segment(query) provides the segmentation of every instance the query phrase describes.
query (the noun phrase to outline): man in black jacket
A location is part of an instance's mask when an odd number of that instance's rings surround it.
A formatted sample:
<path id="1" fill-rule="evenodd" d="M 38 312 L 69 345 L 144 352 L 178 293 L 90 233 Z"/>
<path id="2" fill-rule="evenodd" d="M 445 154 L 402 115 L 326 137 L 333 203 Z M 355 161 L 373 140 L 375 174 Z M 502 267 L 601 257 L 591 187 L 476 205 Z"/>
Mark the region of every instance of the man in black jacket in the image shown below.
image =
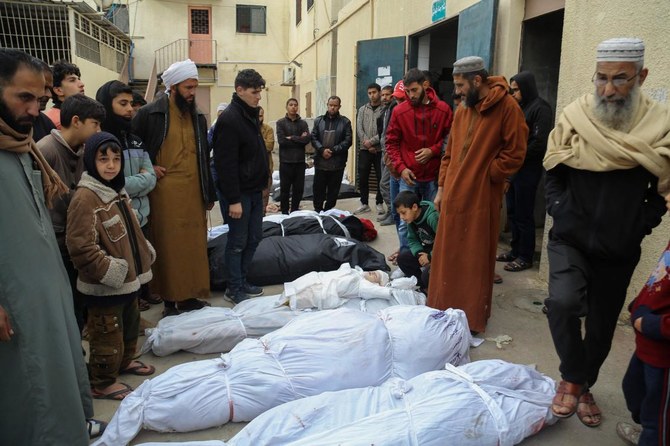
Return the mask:
<path id="1" fill-rule="evenodd" d="M 352 128 L 350 120 L 339 113 L 341 105 L 341 98 L 332 95 L 327 102 L 327 113 L 315 119 L 311 135 L 311 141 L 315 151 L 315 172 L 313 186 L 313 202 L 315 212 L 332 209 L 336 203 L 348 155 L 348 151 L 352 144 Z"/>
<path id="2" fill-rule="evenodd" d="M 304 189 L 305 167 L 305 146 L 311 141 L 307 123 L 298 115 L 298 100 L 291 97 L 286 104 L 287 113 L 285 117 L 277 121 L 276 126 L 280 165 L 279 171 L 280 181 L 280 199 L 281 211 L 284 215 L 289 213 L 289 198 L 291 198 L 290 212 L 298 210 Z"/>
<path id="3" fill-rule="evenodd" d="M 181 311 L 189 311 L 208 306 L 208 302 L 198 299 L 209 297 L 209 271 L 206 240 L 206 210 L 212 209 L 216 196 L 209 169 L 209 152 L 207 142 L 207 123 L 205 117 L 196 107 L 195 94 L 198 84 L 198 69 L 191 60 L 173 63 L 161 76 L 167 88 L 166 94 L 140 109 L 132 120 L 132 132 L 143 141 L 153 164 L 157 180 L 156 186 L 149 195 L 151 211 L 150 226 L 150 239 L 159 254 L 153 268 L 154 277 L 151 283 L 152 292 L 161 296 L 165 304 L 164 315 L 174 315 Z"/>
<path id="4" fill-rule="evenodd" d="M 535 249 L 535 230 L 534 207 L 537 188 L 543 172 L 542 162 L 546 150 L 548 136 L 553 126 L 553 115 L 551 107 L 545 100 L 539 97 L 534 76 L 531 72 L 523 71 L 511 78 L 510 91 L 512 96 L 520 105 L 524 113 L 526 123 L 529 129 L 526 157 L 521 168 L 509 181 L 509 188 L 506 194 L 507 210 L 512 232 L 511 251 L 498 256 L 496 260 L 508 262 L 503 268 L 507 271 L 516 272 L 531 268 Z"/>
<path id="5" fill-rule="evenodd" d="M 231 103 L 218 118 L 213 135 L 214 164 L 218 176 L 220 189 L 223 195 L 222 212 L 228 217 L 226 221 L 229 227 L 225 256 L 228 285 L 224 298 L 236 303 L 263 294 L 262 288 L 249 284 L 246 279 L 249 267 L 257 247 L 262 238 L 262 220 L 264 211 L 262 193 L 267 184 L 269 170 L 266 146 L 261 134 L 259 116 L 259 103 L 265 82 L 259 73 L 252 69 L 244 69 L 238 73 L 234 83 L 235 89 Z"/>
<path id="6" fill-rule="evenodd" d="M 568 417 L 576 412 L 581 422 L 590 428 L 601 424 L 601 414 L 591 392 L 610 349 L 617 320 L 626 297 L 626 291 L 641 254 L 640 243 L 660 222 L 666 210 L 664 200 L 658 192 L 668 194 L 670 178 L 670 121 L 667 107 L 649 98 L 640 89 L 649 72 L 644 66 L 644 44 L 640 39 L 619 38 L 602 42 L 598 45 L 596 71 L 593 78 L 596 93 L 582 96 L 564 108 L 550 137 L 543 164 L 547 171 L 546 188 L 547 211 L 553 218 L 547 249 L 549 264 L 549 296 L 545 301 L 550 330 L 560 361 L 561 380 L 552 404 L 552 412 L 559 417 Z M 583 329 L 580 317 L 585 317 Z"/>

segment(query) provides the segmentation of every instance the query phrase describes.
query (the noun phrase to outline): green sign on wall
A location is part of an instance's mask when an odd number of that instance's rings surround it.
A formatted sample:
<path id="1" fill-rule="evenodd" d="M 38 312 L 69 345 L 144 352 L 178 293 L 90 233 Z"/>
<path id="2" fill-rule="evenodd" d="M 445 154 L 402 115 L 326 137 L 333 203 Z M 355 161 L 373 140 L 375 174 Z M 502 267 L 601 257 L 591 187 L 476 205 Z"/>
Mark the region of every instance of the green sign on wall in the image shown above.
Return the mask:
<path id="1" fill-rule="evenodd" d="M 443 19 L 446 17 L 446 0 L 433 0 L 432 7 L 432 23 Z"/>

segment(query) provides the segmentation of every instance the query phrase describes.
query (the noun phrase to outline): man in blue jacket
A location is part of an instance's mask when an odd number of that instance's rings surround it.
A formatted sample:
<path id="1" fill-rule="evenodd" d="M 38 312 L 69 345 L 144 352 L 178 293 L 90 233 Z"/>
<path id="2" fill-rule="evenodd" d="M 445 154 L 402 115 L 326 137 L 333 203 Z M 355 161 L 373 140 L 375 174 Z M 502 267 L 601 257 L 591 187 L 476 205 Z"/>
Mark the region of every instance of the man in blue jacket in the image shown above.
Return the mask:
<path id="1" fill-rule="evenodd" d="M 259 73 L 252 69 L 246 69 L 239 72 L 235 80 L 235 90 L 231 103 L 219 117 L 215 126 L 213 138 L 214 162 L 218 178 L 218 184 L 223 195 L 223 200 L 220 204 L 229 228 L 225 257 L 228 285 L 224 298 L 236 303 L 263 294 L 262 288 L 249 284 L 246 279 L 249 266 L 262 236 L 263 201 L 262 192 L 267 185 L 269 171 L 266 147 L 260 130 L 259 111 L 259 103 L 265 82 Z"/>

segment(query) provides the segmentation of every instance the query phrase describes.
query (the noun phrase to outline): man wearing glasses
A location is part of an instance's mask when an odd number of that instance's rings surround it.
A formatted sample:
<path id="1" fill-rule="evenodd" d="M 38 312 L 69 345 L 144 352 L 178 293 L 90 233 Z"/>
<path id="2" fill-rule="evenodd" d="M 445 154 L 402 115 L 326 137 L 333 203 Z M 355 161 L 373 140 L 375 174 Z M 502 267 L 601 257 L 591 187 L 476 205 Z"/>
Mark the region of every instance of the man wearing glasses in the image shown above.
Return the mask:
<path id="1" fill-rule="evenodd" d="M 660 222 L 666 210 L 664 200 L 659 193 L 668 193 L 670 178 L 670 116 L 666 107 L 652 100 L 640 90 L 648 74 L 644 64 L 644 42 L 638 39 L 617 38 L 601 42 L 597 48 L 596 71 L 593 77 L 595 93 L 582 96 L 565 108 L 549 138 L 547 153 L 543 164 L 547 171 L 546 188 L 547 211 L 554 218 L 547 248 L 550 269 L 549 296 L 546 300 L 549 326 L 560 361 L 561 380 L 551 409 L 557 417 L 568 417 L 576 412 L 581 422 L 590 428 L 601 424 L 601 413 L 590 391 L 597 379 L 600 368 L 609 353 L 613 335 L 631 277 L 640 257 L 640 243 Z M 583 337 L 580 317 L 586 317 Z"/>

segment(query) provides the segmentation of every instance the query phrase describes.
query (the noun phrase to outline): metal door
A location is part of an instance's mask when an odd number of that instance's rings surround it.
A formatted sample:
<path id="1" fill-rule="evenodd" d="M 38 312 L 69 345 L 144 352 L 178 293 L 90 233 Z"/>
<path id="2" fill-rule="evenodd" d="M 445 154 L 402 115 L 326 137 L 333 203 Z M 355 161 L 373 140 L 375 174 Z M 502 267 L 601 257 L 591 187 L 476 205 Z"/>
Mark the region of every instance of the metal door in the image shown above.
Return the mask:
<path id="1" fill-rule="evenodd" d="M 468 56 L 478 56 L 483 57 L 487 70 L 491 70 L 493 59 L 493 53 L 495 41 L 495 29 L 497 18 L 497 12 L 498 0 L 481 0 L 480 2 L 464 10 L 459 14 L 458 27 L 457 59 Z"/>
<path id="2" fill-rule="evenodd" d="M 377 82 L 382 88 L 386 85 L 393 85 L 404 76 L 405 69 L 405 36 L 357 41 L 357 55 L 358 67 L 356 75 L 356 109 L 368 102 L 367 87 L 370 83 Z"/>
<path id="3" fill-rule="evenodd" d="M 397 81 L 401 80 L 405 72 L 405 62 L 406 58 L 405 49 L 406 36 L 357 41 L 357 57 L 358 65 L 356 75 L 356 110 L 369 101 L 367 94 L 367 86 L 374 82 L 378 83 L 382 88 L 387 85 L 394 86 Z M 370 175 L 369 187 L 371 192 L 376 192 L 376 181 L 373 169 Z M 354 175 L 358 183 L 358 156 L 355 156 Z M 358 138 L 354 135 L 354 145 L 357 155 L 359 146 Z M 351 121 L 355 122 L 356 116 Z"/>

